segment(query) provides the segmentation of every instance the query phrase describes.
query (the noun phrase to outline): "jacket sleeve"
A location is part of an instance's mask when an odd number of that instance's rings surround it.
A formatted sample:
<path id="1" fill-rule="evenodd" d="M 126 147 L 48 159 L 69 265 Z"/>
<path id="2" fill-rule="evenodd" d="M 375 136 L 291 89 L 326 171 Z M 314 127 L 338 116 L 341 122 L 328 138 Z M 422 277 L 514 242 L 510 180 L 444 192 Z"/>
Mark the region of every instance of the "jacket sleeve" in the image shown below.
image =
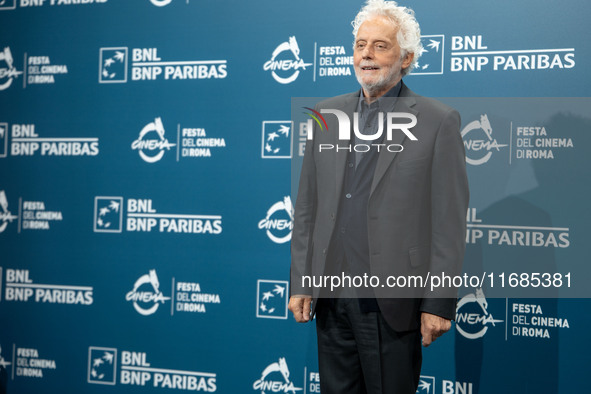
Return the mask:
<path id="1" fill-rule="evenodd" d="M 291 251 L 290 295 L 312 295 L 312 289 L 306 282 L 306 286 L 302 281 L 303 277 L 311 275 L 311 270 L 313 247 L 313 238 L 315 223 L 317 203 L 317 187 L 316 166 L 314 154 L 314 139 L 308 139 L 306 143 L 300 178 L 297 198 L 295 206 L 294 221 L 294 227 L 292 232 Z M 316 133 L 316 128 L 314 124 L 312 133 Z"/>
<path id="2" fill-rule="evenodd" d="M 431 175 L 431 229 L 430 276 L 444 275 L 452 277 L 461 274 L 465 248 L 466 226 L 466 216 L 469 198 L 469 191 L 466 170 L 464 147 L 460 132 L 461 123 L 459 113 L 452 109 L 444 116 L 437 133 L 434 148 Z M 431 313 L 451 320 L 455 319 L 457 289 L 448 288 L 435 288 L 432 292 L 428 283 L 426 292 L 421 303 L 420 311 Z"/>

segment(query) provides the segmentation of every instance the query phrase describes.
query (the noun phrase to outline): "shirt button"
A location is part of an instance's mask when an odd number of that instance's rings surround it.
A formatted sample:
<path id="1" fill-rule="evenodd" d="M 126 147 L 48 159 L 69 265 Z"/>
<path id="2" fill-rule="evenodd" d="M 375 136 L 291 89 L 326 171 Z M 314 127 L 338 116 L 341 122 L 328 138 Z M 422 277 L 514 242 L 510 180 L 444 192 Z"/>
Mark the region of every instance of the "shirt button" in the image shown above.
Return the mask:
<path id="1" fill-rule="evenodd" d="M 341 233 L 343 233 L 343 235 L 346 231 L 346 230 L 343 226 L 341 229 Z"/>
<path id="2" fill-rule="evenodd" d="M 349 193 L 347 193 L 345 197 L 348 199 L 349 199 L 353 196 Z"/>
<path id="3" fill-rule="evenodd" d="M 354 166 L 352 162 L 349 162 L 348 165 L 351 169 L 353 166 Z"/>

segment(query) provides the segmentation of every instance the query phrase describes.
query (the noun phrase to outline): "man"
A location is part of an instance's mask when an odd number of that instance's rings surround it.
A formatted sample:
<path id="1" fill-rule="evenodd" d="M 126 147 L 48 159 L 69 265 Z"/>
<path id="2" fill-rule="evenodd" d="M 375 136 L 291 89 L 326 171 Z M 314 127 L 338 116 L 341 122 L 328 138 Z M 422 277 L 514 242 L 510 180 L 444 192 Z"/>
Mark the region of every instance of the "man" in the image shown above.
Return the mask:
<path id="1" fill-rule="evenodd" d="M 420 31 L 412 11 L 391 1 L 369 0 L 354 20 L 354 67 L 361 91 L 326 100 L 316 105 L 316 111 L 324 116 L 328 130 L 322 131 L 315 127 L 306 147 L 296 205 L 292 241 L 291 292 L 289 307 L 298 322 L 307 322 L 316 313 L 321 393 L 415 393 L 420 373 L 421 359 L 421 339 L 425 347 L 449 329 L 455 313 L 455 298 L 440 298 L 451 293 L 428 293 L 416 288 L 409 292 L 388 292 L 383 285 L 388 276 L 420 275 L 444 273 L 454 275 L 460 272 L 465 246 L 465 217 L 468 201 L 468 191 L 463 144 L 459 131 L 460 121 L 458 112 L 436 101 L 417 96 L 401 82 L 402 77 L 411 71 L 421 52 Z M 341 273 L 348 276 L 377 275 L 382 286 L 359 288 L 322 289 L 302 279 L 307 276 L 318 277 Z M 338 124 L 335 109 L 347 114 L 355 131 L 348 149 L 329 149 L 344 143 L 337 137 Z M 417 124 L 409 130 L 395 130 L 385 138 L 384 123 L 412 124 L 413 115 Z M 408 116 L 402 121 L 379 116 L 380 112 Z M 358 128 L 354 127 L 355 111 L 358 117 Z"/>

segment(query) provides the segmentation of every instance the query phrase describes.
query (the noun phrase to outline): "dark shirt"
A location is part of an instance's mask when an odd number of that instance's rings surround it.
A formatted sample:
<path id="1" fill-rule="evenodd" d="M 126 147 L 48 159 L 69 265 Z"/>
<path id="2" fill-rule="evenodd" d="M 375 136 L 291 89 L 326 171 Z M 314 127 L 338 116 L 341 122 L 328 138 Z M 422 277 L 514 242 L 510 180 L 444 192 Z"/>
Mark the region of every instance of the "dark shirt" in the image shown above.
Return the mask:
<path id="1" fill-rule="evenodd" d="M 366 273 L 370 276 L 370 259 L 367 220 L 367 208 L 371 187 L 379 153 L 375 147 L 364 153 L 352 149 L 348 154 L 343 185 L 343 189 L 341 193 L 334 238 L 332 252 L 335 257 L 337 270 L 351 276 L 361 276 Z M 378 129 L 378 113 L 384 113 L 383 122 L 386 123 L 386 112 L 393 112 L 395 99 L 400 94 L 401 82 L 368 106 L 361 92 L 358 106 L 359 120 L 359 130 L 362 135 L 374 135 Z M 345 292 L 347 296 L 359 296 L 362 312 L 379 311 L 378 307 L 372 292 L 357 293 Z M 384 130 L 379 140 L 363 140 L 355 136 L 355 144 L 371 145 L 381 143 L 385 134 Z"/>
<path id="2" fill-rule="evenodd" d="M 370 104 L 367 103 L 362 88 L 360 92 L 357 110 L 359 114 L 359 127 L 361 134 L 368 135 L 372 135 L 377 131 L 378 127 L 379 112 L 382 112 L 384 115 L 389 112 L 393 112 L 396 99 L 399 96 L 401 88 L 401 82 L 400 82 L 382 96 Z M 355 133 L 355 144 L 368 144 L 375 143 L 375 141 L 365 141 L 358 138 Z M 356 162 L 355 166 L 357 167 L 364 154 L 360 152 L 356 152 L 355 157 Z M 383 123 L 381 127 L 385 127 Z M 384 124 L 386 119 L 384 118 Z"/>

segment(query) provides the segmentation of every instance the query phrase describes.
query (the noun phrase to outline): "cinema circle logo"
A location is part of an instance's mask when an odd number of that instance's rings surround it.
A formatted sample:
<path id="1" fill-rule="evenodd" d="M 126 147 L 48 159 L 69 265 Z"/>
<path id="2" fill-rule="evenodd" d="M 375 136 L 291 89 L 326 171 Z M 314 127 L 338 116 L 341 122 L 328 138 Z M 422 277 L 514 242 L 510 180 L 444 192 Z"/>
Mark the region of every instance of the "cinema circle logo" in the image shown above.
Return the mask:
<path id="1" fill-rule="evenodd" d="M 0 53 L 0 91 L 6 89 L 11 86 L 14 78 L 16 78 L 24 72 L 16 70 L 14 64 L 14 60 L 11 51 L 9 47 L 5 47 Z M 2 67 L 3 64 L 6 67 Z"/>
<path id="2" fill-rule="evenodd" d="M 305 63 L 299 56 L 300 50 L 297 42 L 295 36 L 290 36 L 289 41 L 281 43 L 273 52 L 271 59 L 264 63 L 263 68 L 266 71 L 270 70 L 273 77 L 276 81 L 282 84 L 288 84 L 296 80 L 300 73 L 300 69 L 305 70 L 307 66 L 311 66 L 313 63 Z M 284 56 L 279 56 L 285 52 L 290 53 L 293 59 L 285 59 Z M 278 74 L 290 74 L 287 76 L 282 76 Z"/>
<path id="3" fill-rule="evenodd" d="M 145 316 L 153 314 L 158 310 L 160 304 L 164 304 L 164 302 L 171 299 L 171 297 L 165 297 L 159 289 L 159 281 L 155 270 L 150 270 L 148 274 L 143 275 L 136 281 L 132 290 L 127 293 L 126 300 L 133 302 L 134 309 L 140 314 Z"/>
<path id="4" fill-rule="evenodd" d="M 170 148 L 177 145 L 169 142 L 165 137 L 165 132 L 161 118 L 157 117 L 154 122 L 148 123 L 141 131 L 137 139 L 131 143 L 132 150 L 137 150 L 141 158 L 148 163 L 153 163 L 159 161 Z"/>
<path id="5" fill-rule="evenodd" d="M 495 323 L 501 323 L 504 321 L 495 319 L 487 310 L 488 304 L 482 289 L 476 289 L 474 293 L 468 294 L 461 298 L 457 305 L 456 314 L 456 329 L 461 335 L 468 339 L 473 339 L 482 338 L 487 332 L 490 325 L 495 326 Z"/>
<path id="6" fill-rule="evenodd" d="M 268 365 L 263 371 L 260 378 L 253 383 L 253 389 L 258 391 L 259 389 L 261 394 L 276 393 L 289 393 L 296 394 L 296 392 L 304 390 L 303 388 L 295 387 L 294 383 L 289 379 L 290 373 L 285 357 L 280 357 L 277 362 L 274 362 Z"/>
<path id="7" fill-rule="evenodd" d="M 4 190 L 0 190 L 0 233 L 4 232 L 9 223 L 13 223 L 13 220 L 18 219 L 18 216 L 13 215 L 8 208 L 8 200 L 6 194 Z"/>
<path id="8" fill-rule="evenodd" d="M 268 237 L 275 243 L 280 244 L 290 241 L 293 227 L 294 210 L 290 196 L 285 196 L 283 200 L 275 203 L 271 206 L 267 212 L 266 217 L 259 222 L 258 227 L 265 230 Z"/>
<path id="9" fill-rule="evenodd" d="M 171 0 L 150 0 L 151 3 L 156 6 L 160 7 L 165 6 L 171 3 L 173 1 Z"/>
<path id="10" fill-rule="evenodd" d="M 465 126 L 461 133 L 466 152 L 466 163 L 473 165 L 481 165 L 489 161 L 494 151 L 500 151 L 500 148 L 508 146 L 505 144 L 500 144 L 492 136 L 493 131 L 487 115 L 483 114 L 480 119 L 471 122 Z M 465 137 L 471 132 L 480 131 L 484 133 L 487 139 L 467 138 Z M 479 157 L 475 158 L 468 156 L 473 152 Z"/>

